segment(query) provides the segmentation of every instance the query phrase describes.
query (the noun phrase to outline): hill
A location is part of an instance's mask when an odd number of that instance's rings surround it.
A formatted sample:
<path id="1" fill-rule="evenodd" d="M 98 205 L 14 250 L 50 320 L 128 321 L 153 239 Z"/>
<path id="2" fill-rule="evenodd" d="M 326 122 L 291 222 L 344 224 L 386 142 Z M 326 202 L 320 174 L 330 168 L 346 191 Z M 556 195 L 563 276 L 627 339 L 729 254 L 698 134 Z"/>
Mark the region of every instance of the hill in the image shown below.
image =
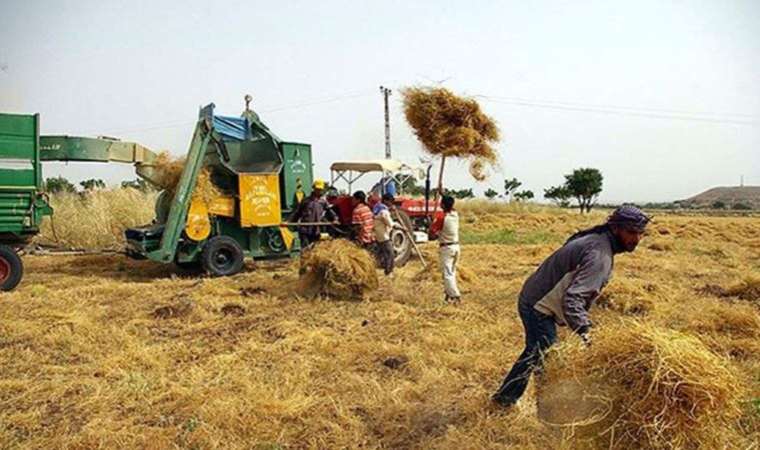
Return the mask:
<path id="1" fill-rule="evenodd" d="M 712 188 L 704 192 L 679 202 L 684 205 L 688 205 L 692 207 L 708 207 L 713 205 L 717 202 L 721 202 L 727 207 L 733 208 L 739 204 L 749 206 L 753 209 L 760 209 L 760 186 L 744 186 L 742 187 L 718 187 Z"/>

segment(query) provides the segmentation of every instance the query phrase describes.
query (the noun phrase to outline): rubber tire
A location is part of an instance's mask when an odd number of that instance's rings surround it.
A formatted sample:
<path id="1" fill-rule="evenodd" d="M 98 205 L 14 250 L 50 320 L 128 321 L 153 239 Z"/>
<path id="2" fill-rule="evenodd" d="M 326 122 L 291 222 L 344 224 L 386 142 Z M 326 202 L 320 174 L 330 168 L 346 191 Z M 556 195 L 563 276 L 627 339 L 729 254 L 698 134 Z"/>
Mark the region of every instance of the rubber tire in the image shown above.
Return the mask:
<path id="1" fill-rule="evenodd" d="M 23 276 L 23 264 L 21 259 L 16 252 L 9 246 L 0 244 L 0 258 L 4 260 L 8 264 L 10 272 L 8 276 L 0 285 L 0 291 L 11 291 L 19 284 Z"/>
<path id="2" fill-rule="evenodd" d="M 394 244 L 394 252 L 395 256 L 394 263 L 394 267 L 403 267 L 408 261 L 412 254 L 412 244 L 407 233 L 395 227 L 391 232 L 391 240 Z M 402 226 L 407 229 L 409 234 L 412 234 L 413 230 L 412 222 L 408 215 L 402 211 L 398 210 L 392 216 L 396 221 L 400 221 Z"/>
<path id="3" fill-rule="evenodd" d="M 236 240 L 228 236 L 216 236 L 209 239 L 204 246 L 201 255 L 201 265 L 205 272 L 213 276 L 227 276 L 235 274 L 241 271 L 244 265 L 244 254 L 242 249 Z M 222 256 L 226 262 L 219 261 Z"/>

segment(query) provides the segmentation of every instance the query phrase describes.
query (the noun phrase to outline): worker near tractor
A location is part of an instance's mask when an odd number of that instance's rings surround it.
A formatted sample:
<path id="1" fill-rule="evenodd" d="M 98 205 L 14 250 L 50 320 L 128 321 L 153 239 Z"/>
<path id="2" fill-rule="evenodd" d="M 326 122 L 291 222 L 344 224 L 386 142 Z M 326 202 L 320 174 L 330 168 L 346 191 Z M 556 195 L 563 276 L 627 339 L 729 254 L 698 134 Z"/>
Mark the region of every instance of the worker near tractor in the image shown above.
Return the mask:
<path id="1" fill-rule="evenodd" d="M 321 197 L 325 187 L 325 181 L 317 179 L 313 182 L 311 194 L 298 204 L 288 221 L 292 223 L 299 222 L 303 222 L 309 225 L 302 225 L 298 227 L 298 232 L 301 248 L 306 248 L 319 241 L 321 233 L 321 227 L 313 224 L 324 222 L 322 221 L 336 222 L 337 218 L 333 212 L 328 206 L 326 200 Z"/>
<path id="2" fill-rule="evenodd" d="M 444 303 L 459 303 L 461 299 L 461 294 L 458 288 L 456 276 L 457 264 L 460 256 L 459 233 L 459 219 L 458 214 L 454 209 L 455 200 L 452 196 L 444 195 L 441 200 L 441 204 L 444 214 L 436 219 L 431 226 L 429 235 L 431 239 L 438 239 L 439 245 L 439 259 L 443 278 L 445 297 L 444 295 Z"/>
<path id="3" fill-rule="evenodd" d="M 393 272 L 395 258 L 393 244 L 390 238 L 392 229 L 394 228 L 394 223 L 391 214 L 392 208 L 394 208 L 394 196 L 386 192 L 382 197 L 381 201 L 375 204 L 373 208 L 374 222 L 374 234 L 377 245 L 377 253 L 380 264 L 383 269 L 386 276 Z"/>
<path id="4" fill-rule="evenodd" d="M 613 267 L 614 255 L 624 252 L 633 252 L 643 235 L 650 218 L 635 206 L 624 205 L 618 208 L 610 215 L 606 223 L 573 234 L 562 247 L 549 256 L 525 282 L 518 298 L 518 312 L 525 329 L 525 348 L 492 398 L 495 404 L 506 407 L 514 405 L 525 391 L 531 374 L 541 368 L 545 352 L 554 344 L 557 338 L 556 325 L 567 326 L 579 336 L 585 344 L 590 345 L 590 329 L 592 325 L 588 311 L 608 281 Z"/>
<path id="5" fill-rule="evenodd" d="M 355 241 L 363 247 L 371 250 L 375 242 L 374 233 L 374 218 L 371 210 L 367 203 L 366 195 L 364 191 L 359 190 L 354 193 L 352 197 L 352 214 L 353 236 Z"/>

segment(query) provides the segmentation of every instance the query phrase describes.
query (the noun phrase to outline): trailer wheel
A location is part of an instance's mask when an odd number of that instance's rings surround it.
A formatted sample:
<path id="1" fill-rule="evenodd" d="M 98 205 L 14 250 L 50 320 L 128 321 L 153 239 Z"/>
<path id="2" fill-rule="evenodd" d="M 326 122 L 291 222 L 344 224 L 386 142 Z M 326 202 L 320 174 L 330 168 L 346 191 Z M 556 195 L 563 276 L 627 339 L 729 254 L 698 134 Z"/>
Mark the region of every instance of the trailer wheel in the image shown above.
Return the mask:
<path id="1" fill-rule="evenodd" d="M 21 259 L 13 249 L 5 245 L 0 245 L 0 291 L 9 291 L 14 289 L 19 283 L 23 275 L 23 264 Z"/>
<path id="2" fill-rule="evenodd" d="M 394 251 L 395 258 L 394 263 L 395 267 L 400 267 L 406 264 L 410 258 L 412 253 L 412 243 L 410 239 L 410 236 L 413 230 L 412 223 L 408 215 L 403 211 L 397 210 L 394 218 L 408 231 L 402 230 L 398 228 L 393 229 L 390 236 Z"/>
<path id="3" fill-rule="evenodd" d="M 244 263 L 244 255 L 242 249 L 236 240 L 228 236 L 216 236 L 209 239 L 204 246 L 201 256 L 201 264 L 204 270 L 209 274 L 215 276 L 225 276 L 232 275 L 241 271 Z"/>

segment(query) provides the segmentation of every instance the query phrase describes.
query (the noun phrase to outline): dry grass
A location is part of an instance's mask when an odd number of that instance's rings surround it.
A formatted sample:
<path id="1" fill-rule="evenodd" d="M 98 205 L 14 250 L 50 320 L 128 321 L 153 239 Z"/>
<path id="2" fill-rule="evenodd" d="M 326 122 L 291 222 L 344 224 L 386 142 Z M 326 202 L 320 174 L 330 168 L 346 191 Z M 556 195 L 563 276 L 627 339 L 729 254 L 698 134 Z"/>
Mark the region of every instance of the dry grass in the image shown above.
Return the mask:
<path id="1" fill-rule="evenodd" d="M 159 154 L 151 164 L 154 168 L 155 172 L 155 177 L 152 181 L 156 183 L 158 188 L 169 191 L 173 194 L 180 180 L 185 164 L 185 157 L 175 158 L 165 151 Z M 195 187 L 193 191 L 193 196 L 199 196 L 207 203 L 209 203 L 221 194 L 218 188 L 212 183 L 209 169 L 204 167 L 199 173 L 197 178 Z"/>
<path id="2" fill-rule="evenodd" d="M 313 297 L 320 295 L 336 298 L 363 298 L 367 292 L 377 289 L 378 285 L 378 278 L 375 259 L 368 251 L 345 239 L 320 241 L 312 247 L 304 251 L 300 259 L 300 277 L 298 289 L 299 293 L 308 297 Z"/>
<path id="3" fill-rule="evenodd" d="M 463 284 L 464 302 L 456 307 L 442 304 L 442 284 L 433 278 L 415 279 L 421 267 L 413 260 L 359 302 L 311 300 L 292 294 L 299 277 L 292 263 L 260 263 L 233 277 L 213 279 L 174 276 L 172 267 L 110 255 L 25 257 L 26 277 L 16 291 L 0 295 L 0 448 L 479 448 L 514 449 L 579 448 L 578 437 L 556 435 L 537 418 L 533 382 L 517 408 L 509 412 L 494 411 L 487 400 L 523 347 L 522 327 L 516 313 L 516 299 L 523 281 L 571 232 L 600 221 L 604 212 L 584 217 L 572 211 L 502 209 L 494 206 L 483 212 L 462 203 L 462 232 L 487 233 L 509 228 L 522 235 L 540 232 L 552 237 L 543 243 L 464 244 L 461 265 L 470 269 L 478 282 Z M 671 252 L 647 249 L 648 235 L 636 253 L 616 258 L 614 278 L 609 287 L 612 301 L 625 303 L 634 298 L 651 298 L 654 308 L 637 318 L 670 338 L 676 330 L 688 345 L 684 354 L 705 354 L 695 339 L 711 349 L 707 370 L 689 373 L 715 376 L 714 367 L 730 367 L 737 384 L 748 386 L 741 418 L 727 422 L 721 435 L 737 434 L 727 448 L 748 448 L 760 439 L 760 414 L 750 400 L 760 398 L 760 312 L 753 302 L 700 291 L 706 285 L 732 287 L 759 270 L 760 218 L 662 216 L 655 225 L 656 237 L 673 246 Z M 614 308 L 596 308 L 591 312 L 597 333 L 594 345 L 617 353 L 627 348 L 624 343 L 603 342 L 627 314 Z M 651 400 L 674 401 L 681 393 L 666 391 Z M 562 329 L 560 339 L 571 343 L 575 338 Z M 608 370 L 621 370 L 612 360 Z"/>
<path id="4" fill-rule="evenodd" d="M 151 192 L 147 193 L 133 189 L 95 190 L 81 194 L 62 193 L 51 196 L 51 205 L 54 210 L 54 216 L 44 219 L 40 233 L 35 239 L 37 243 L 72 249 L 97 250 L 121 250 L 124 246 L 124 232 L 127 228 L 147 224 L 155 217 L 154 206 L 157 193 Z"/>

